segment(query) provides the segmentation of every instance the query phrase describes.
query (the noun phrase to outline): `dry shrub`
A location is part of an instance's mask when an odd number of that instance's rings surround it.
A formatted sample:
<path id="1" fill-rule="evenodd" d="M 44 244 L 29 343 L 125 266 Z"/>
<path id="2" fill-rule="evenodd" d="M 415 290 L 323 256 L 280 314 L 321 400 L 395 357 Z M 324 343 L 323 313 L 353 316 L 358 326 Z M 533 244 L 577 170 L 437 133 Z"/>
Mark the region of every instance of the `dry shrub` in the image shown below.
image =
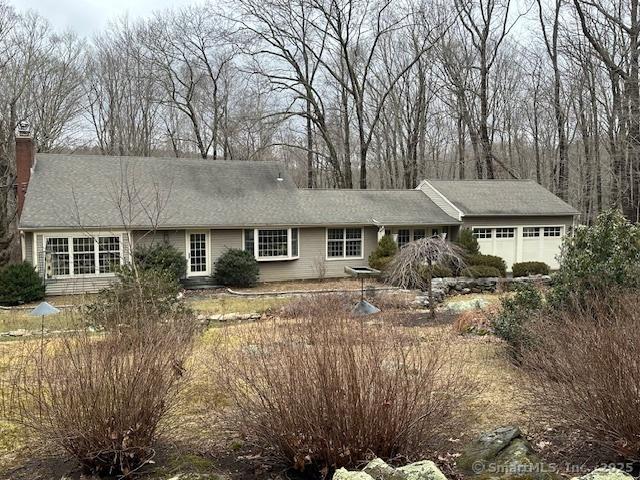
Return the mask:
<path id="1" fill-rule="evenodd" d="M 278 313 L 281 318 L 289 319 L 300 318 L 313 318 L 320 315 L 345 316 L 349 314 L 355 304 L 354 296 L 346 293 L 342 294 L 320 294 L 304 295 L 296 298 L 282 307 Z"/>
<path id="2" fill-rule="evenodd" d="M 640 387 L 640 312 L 637 301 L 637 292 L 594 296 L 581 307 L 556 313 L 552 317 L 535 323 L 529 328 L 534 342 L 533 347 L 524 351 L 522 361 L 532 377 L 532 400 L 540 415 L 584 434 L 605 453 L 621 455 L 625 459 L 637 461 L 640 457 L 640 417 L 637 412 Z"/>
<path id="3" fill-rule="evenodd" d="M 459 334 L 470 334 L 483 335 L 491 333 L 492 327 L 491 319 L 495 314 L 498 308 L 494 306 L 488 306 L 486 309 L 479 309 L 481 308 L 467 310 L 460 313 L 455 319 L 453 325 L 453 330 Z"/>
<path id="4" fill-rule="evenodd" d="M 314 318 L 318 316 L 350 316 L 355 305 L 360 300 L 361 294 L 351 292 L 347 293 L 316 294 L 301 296 L 284 305 L 278 313 L 281 318 Z M 365 299 L 379 308 L 384 312 L 396 310 L 409 310 L 412 306 L 411 302 L 416 296 L 402 292 L 377 292 L 369 290 L 365 295 Z"/>
<path id="5" fill-rule="evenodd" d="M 131 474 L 154 456 L 153 445 L 160 431 L 161 422 L 176 404 L 178 391 L 185 378 L 184 362 L 191 348 L 193 333 L 193 322 L 185 316 L 158 318 L 146 317 L 141 313 L 145 309 L 135 308 L 136 318 L 128 317 L 123 310 L 118 326 L 98 335 L 84 329 L 63 337 L 45 340 L 25 342 L 23 351 L 12 362 L 2 411 L 8 419 L 28 429 L 34 437 L 63 449 L 77 459 L 86 471 L 100 475 Z"/>
<path id="6" fill-rule="evenodd" d="M 460 407 L 470 396 L 473 384 L 462 370 L 463 361 L 449 362 L 448 346 L 437 339 L 419 339 L 391 325 L 375 325 L 366 318 L 349 318 L 333 315 L 332 309 L 328 313 L 252 325 L 245 328 L 226 331 L 230 336 L 219 353 L 217 372 L 224 371 L 227 389 L 234 405 L 236 427 L 252 441 L 266 448 L 275 460 L 284 460 L 297 469 L 328 470 L 344 466 L 353 467 L 372 455 L 388 459 L 400 456 L 418 458 L 457 431 L 461 421 Z"/>

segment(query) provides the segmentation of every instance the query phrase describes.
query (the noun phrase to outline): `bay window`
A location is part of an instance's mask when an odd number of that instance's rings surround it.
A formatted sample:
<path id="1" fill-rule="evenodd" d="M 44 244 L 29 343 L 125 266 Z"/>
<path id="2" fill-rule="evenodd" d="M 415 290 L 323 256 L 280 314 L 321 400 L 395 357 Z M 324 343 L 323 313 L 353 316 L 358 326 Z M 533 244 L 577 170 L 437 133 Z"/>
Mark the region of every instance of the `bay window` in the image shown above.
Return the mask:
<path id="1" fill-rule="evenodd" d="M 120 235 L 99 236 L 68 236 L 48 237 L 44 238 L 45 258 L 48 276 L 56 277 L 90 275 L 113 274 L 116 266 L 123 263 L 122 248 L 122 239 Z"/>
<path id="2" fill-rule="evenodd" d="M 243 231 L 244 241 L 244 250 L 252 253 L 257 260 L 285 260 L 299 258 L 299 230 L 296 228 L 271 228 L 269 229 L 246 229 Z"/>
<path id="3" fill-rule="evenodd" d="M 363 258 L 363 232 L 361 228 L 328 228 L 326 237 L 327 241 L 326 246 L 327 258 L 331 259 L 350 258 Z"/>

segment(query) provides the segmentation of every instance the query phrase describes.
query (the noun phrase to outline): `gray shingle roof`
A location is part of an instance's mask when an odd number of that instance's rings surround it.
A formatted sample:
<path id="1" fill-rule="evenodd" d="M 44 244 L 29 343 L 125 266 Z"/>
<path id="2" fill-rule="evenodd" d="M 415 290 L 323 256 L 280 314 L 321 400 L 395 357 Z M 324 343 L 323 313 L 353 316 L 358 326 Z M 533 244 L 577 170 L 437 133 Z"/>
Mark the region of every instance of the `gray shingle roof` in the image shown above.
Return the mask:
<path id="1" fill-rule="evenodd" d="M 533 180 L 429 180 L 427 181 L 467 216 L 510 216 L 529 215 L 533 216 L 554 215 L 574 215 L 579 214 L 577 210 L 543 187 Z"/>
<path id="2" fill-rule="evenodd" d="M 302 204 L 308 206 L 307 217 L 317 224 L 326 224 L 331 223 L 332 219 L 341 219 L 348 224 L 369 223 L 388 225 L 446 225 L 459 224 L 460 222 L 448 215 L 426 196 L 421 190 L 364 190 L 306 189 L 298 191 Z"/>
<path id="3" fill-rule="evenodd" d="M 460 223 L 440 210 L 422 191 L 299 190 L 277 163 L 163 158 L 94 156 L 88 155 L 38 154 L 36 166 L 29 185 L 20 224 L 23 229 L 56 228 L 110 228 L 123 226 L 145 228 L 155 226 L 167 228 L 190 227 L 233 227 L 275 225 L 336 225 L 381 223 L 386 224 L 449 224 Z M 285 180 L 276 181 L 279 173 Z"/>

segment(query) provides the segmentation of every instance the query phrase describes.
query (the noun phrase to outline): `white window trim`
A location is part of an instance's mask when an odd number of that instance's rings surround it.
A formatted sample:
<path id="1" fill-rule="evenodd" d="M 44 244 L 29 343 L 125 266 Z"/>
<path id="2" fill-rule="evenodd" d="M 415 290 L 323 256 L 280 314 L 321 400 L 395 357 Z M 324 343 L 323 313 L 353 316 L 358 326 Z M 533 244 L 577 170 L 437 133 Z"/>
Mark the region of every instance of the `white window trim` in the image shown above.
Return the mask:
<path id="1" fill-rule="evenodd" d="M 187 260 L 187 268 L 186 277 L 202 277 L 211 275 L 211 251 L 210 230 L 187 230 L 185 233 L 185 256 Z M 191 263 L 190 253 L 191 249 L 190 238 L 191 234 L 205 234 L 205 262 L 206 270 L 202 271 L 194 272 L 191 271 Z"/>
<path id="2" fill-rule="evenodd" d="M 299 259 L 301 247 L 300 240 L 300 227 L 271 227 L 265 226 L 263 227 L 242 229 L 242 251 L 245 247 L 245 240 L 246 230 L 253 230 L 253 253 L 254 257 L 259 262 L 286 261 Z M 285 256 L 259 256 L 258 231 L 262 230 L 287 230 L 287 250 L 288 254 Z M 291 255 L 292 249 L 292 231 L 297 229 L 298 251 L 298 255 Z"/>
<path id="3" fill-rule="evenodd" d="M 124 238 L 125 232 L 49 232 L 43 235 L 43 242 L 42 246 L 45 264 L 45 271 L 42 273 L 49 279 L 56 279 L 110 277 L 116 277 L 116 272 L 104 273 L 99 273 L 99 237 L 118 237 L 120 248 L 120 265 L 124 265 Z M 46 249 L 47 241 L 51 238 L 68 238 L 69 256 L 69 274 L 47 276 L 46 267 L 46 258 L 47 254 Z M 76 274 L 74 271 L 74 265 L 73 238 L 93 238 L 94 242 L 94 255 L 96 272 L 88 274 Z M 34 236 L 34 249 L 37 239 L 36 234 Z"/>
<path id="4" fill-rule="evenodd" d="M 364 228 L 360 226 L 361 238 L 360 237 L 361 245 L 361 256 L 346 256 L 346 229 L 358 228 L 356 227 L 342 227 L 337 226 L 333 227 L 325 227 L 325 260 L 328 261 L 360 260 L 364 259 L 364 251 L 365 247 L 364 240 L 365 239 L 364 232 Z M 331 258 L 328 254 L 328 240 L 329 242 L 328 233 L 328 229 L 339 229 L 343 230 L 343 236 L 342 240 L 343 244 L 343 255 L 338 257 L 332 256 Z"/>

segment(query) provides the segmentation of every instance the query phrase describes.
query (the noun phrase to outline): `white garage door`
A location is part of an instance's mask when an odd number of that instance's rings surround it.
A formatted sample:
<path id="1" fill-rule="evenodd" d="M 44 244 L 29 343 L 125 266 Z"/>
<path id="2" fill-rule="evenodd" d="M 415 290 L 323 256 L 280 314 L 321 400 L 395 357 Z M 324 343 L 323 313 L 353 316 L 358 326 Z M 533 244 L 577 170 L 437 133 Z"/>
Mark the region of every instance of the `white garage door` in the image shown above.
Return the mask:
<path id="1" fill-rule="evenodd" d="M 495 255 L 504 259 L 509 271 L 513 263 L 517 262 L 517 231 L 516 227 L 495 227 L 486 228 L 480 227 L 478 228 L 473 228 L 473 233 L 478 241 L 481 253 L 491 255 Z"/>
<path id="2" fill-rule="evenodd" d="M 502 227 L 475 227 L 471 230 L 478 241 L 481 253 L 499 256 L 504 259 L 509 271 L 514 262 L 537 261 L 545 262 L 553 269 L 557 269 L 559 265 L 556 258 L 560 252 L 562 238 L 565 233 L 565 226 L 550 225 L 552 226 Z"/>
<path id="3" fill-rule="evenodd" d="M 546 263 L 553 269 L 557 269 L 559 265 L 556 258 L 559 254 L 564 233 L 564 226 L 532 226 L 532 227 L 522 227 L 523 244 L 522 261 L 540 261 Z"/>

